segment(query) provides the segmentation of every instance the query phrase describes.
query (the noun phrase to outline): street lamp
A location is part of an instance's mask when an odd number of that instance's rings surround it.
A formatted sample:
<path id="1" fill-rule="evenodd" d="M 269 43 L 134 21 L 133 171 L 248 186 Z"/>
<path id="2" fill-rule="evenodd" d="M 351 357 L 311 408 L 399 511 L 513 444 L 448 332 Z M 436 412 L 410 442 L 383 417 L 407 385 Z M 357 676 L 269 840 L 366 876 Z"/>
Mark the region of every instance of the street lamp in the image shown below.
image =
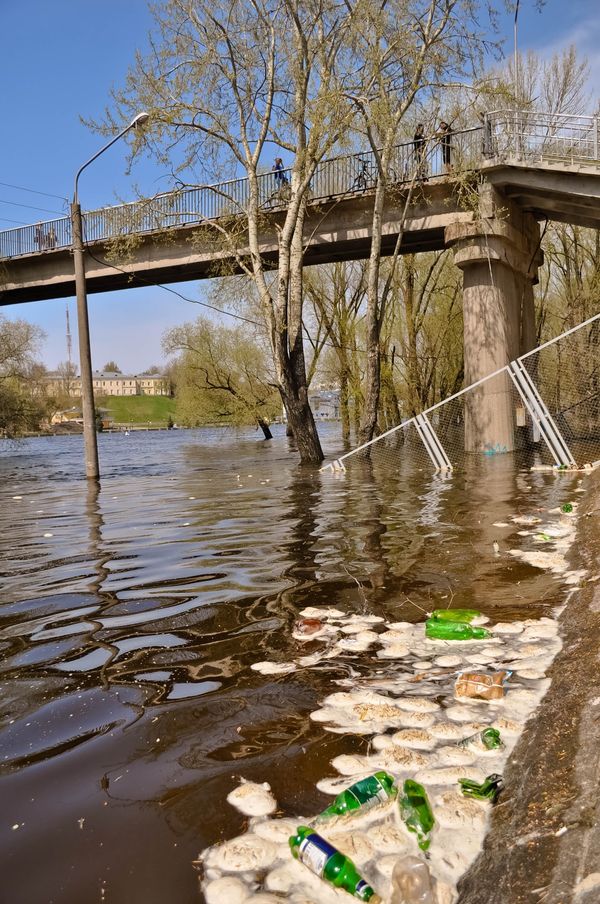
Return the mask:
<path id="1" fill-rule="evenodd" d="M 91 357 L 85 271 L 82 220 L 81 210 L 78 198 L 78 180 L 83 170 L 130 130 L 148 121 L 149 113 L 143 112 L 135 117 L 130 124 L 114 137 L 79 168 L 75 176 L 73 200 L 70 208 L 77 306 L 78 332 L 82 394 L 82 405 L 86 477 L 92 479 L 99 478 L 99 470 Z"/>

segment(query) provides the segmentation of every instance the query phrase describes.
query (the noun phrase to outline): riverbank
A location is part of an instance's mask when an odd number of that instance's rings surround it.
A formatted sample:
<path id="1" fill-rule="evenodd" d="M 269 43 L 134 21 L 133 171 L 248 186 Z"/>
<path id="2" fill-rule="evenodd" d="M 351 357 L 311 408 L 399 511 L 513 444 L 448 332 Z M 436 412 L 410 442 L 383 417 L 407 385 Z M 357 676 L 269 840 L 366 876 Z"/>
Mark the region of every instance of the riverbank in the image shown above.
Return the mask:
<path id="1" fill-rule="evenodd" d="M 600 577 L 600 477 L 595 473 L 584 485 L 587 492 L 581 504 L 576 545 L 570 553 L 572 567 L 588 570 L 582 586 L 575 591 L 559 620 L 563 646 L 548 673 L 552 683 L 536 714 L 527 725 L 504 773 L 506 791 L 494 811 L 482 852 L 459 885 L 459 904 L 579 904 L 591 904 L 600 900 L 600 831 L 598 786 L 600 782 Z"/>

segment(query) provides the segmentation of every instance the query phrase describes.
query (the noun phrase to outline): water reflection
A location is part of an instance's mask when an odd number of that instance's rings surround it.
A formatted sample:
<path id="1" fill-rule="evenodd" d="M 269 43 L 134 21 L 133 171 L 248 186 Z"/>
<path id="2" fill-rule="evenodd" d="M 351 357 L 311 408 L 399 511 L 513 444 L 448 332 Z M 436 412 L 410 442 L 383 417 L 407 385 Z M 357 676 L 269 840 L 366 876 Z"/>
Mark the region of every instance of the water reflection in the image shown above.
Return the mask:
<path id="1" fill-rule="evenodd" d="M 394 468 L 373 457 L 338 475 L 298 468 L 284 435 L 265 445 L 252 433 L 171 431 L 159 434 L 101 436 L 102 485 L 79 480 L 81 448 L 77 437 L 29 441 L 15 453 L 0 455 L 0 669 L 4 681 L 0 718 L 0 788 L 6 825 L 17 825 L 0 852 L 4 891 L 8 900 L 77 902 L 99 900 L 99 888 L 113 904 L 141 899 L 148 903 L 199 901 L 191 863 L 200 848 L 241 830 L 241 817 L 223 802 L 237 775 L 271 783 L 283 812 L 297 814 L 317 809 L 322 799 L 313 787 L 335 754 L 360 749 L 362 741 L 325 734 L 306 717 L 334 680 L 369 667 L 369 657 L 353 654 L 278 678 L 259 675 L 249 667 L 258 660 L 298 658 L 301 646 L 290 636 L 293 622 L 304 605 L 331 606 L 350 611 L 369 609 L 393 619 L 418 620 L 435 605 L 463 604 L 511 615 L 525 610 L 539 616 L 561 597 L 557 583 L 506 554 L 520 539 L 511 515 L 557 504 L 571 489 L 571 478 L 519 470 L 511 455 L 475 462 L 466 474 L 437 476 L 405 446 Z M 340 450 L 335 434 L 323 437 L 333 457 Z"/>

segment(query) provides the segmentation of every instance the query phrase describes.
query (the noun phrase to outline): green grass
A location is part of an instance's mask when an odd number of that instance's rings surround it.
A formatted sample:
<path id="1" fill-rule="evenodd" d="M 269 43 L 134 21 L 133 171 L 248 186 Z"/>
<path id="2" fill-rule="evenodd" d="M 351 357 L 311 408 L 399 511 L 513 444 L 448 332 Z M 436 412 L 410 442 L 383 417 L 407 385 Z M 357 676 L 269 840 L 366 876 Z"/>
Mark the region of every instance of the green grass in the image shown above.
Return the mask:
<path id="1" fill-rule="evenodd" d="M 109 417 L 113 419 L 116 424 L 145 424 L 149 422 L 166 426 L 170 416 L 175 421 L 176 403 L 174 399 L 164 396 L 109 396 L 101 397 L 97 396 L 95 401 L 98 408 L 107 409 Z"/>

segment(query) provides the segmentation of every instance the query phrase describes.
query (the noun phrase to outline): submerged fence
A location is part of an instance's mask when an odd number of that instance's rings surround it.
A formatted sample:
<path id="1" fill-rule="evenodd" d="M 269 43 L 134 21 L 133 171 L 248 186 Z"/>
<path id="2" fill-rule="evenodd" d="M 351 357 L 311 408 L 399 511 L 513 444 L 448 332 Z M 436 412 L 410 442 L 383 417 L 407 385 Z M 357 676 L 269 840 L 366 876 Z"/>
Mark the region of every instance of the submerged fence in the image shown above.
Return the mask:
<path id="1" fill-rule="evenodd" d="M 480 126 L 452 131 L 445 138 L 438 133 L 400 144 L 394 148 L 387 172 L 387 179 L 392 186 L 439 177 L 452 170 L 456 172 L 479 168 L 483 162 L 517 160 L 530 164 L 546 161 L 595 163 L 599 162 L 599 118 L 594 117 L 512 111 L 499 111 L 487 114 Z M 251 188 L 248 178 L 240 178 L 206 186 L 182 186 L 176 190 L 138 201 L 87 212 L 83 214 L 84 237 L 87 242 L 105 240 L 131 234 L 142 234 L 244 214 L 248 207 Z M 375 187 L 378 176 L 376 157 L 372 150 L 325 160 L 319 164 L 311 181 L 309 193 L 314 202 L 361 194 Z M 32 225 L 0 231 L 0 259 L 70 247 L 72 239 L 70 218 L 66 216 Z M 266 211 L 285 207 L 290 197 L 291 169 L 279 173 L 267 172 L 257 176 L 258 205 Z"/>
<path id="2" fill-rule="evenodd" d="M 502 427 L 502 442 L 495 442 L 493 436 L 477 453 L 492 456 L 514 452 L 529 466 L 567 469 L 597 466 L 600 462 L 600 313 L 584 322 L 513 361 L 502 368 L 328 464 L 326 468 L 339 471 L 367 458 L 382 468 L 397 472 L 406 458 L 410 457 L 421 467 L 437 471 L 447 471 L 463 466 L 471 454 L 469 436 L 481 421 L 481 413 L 485 406 L 501 405 L 506 415 Z"/>

